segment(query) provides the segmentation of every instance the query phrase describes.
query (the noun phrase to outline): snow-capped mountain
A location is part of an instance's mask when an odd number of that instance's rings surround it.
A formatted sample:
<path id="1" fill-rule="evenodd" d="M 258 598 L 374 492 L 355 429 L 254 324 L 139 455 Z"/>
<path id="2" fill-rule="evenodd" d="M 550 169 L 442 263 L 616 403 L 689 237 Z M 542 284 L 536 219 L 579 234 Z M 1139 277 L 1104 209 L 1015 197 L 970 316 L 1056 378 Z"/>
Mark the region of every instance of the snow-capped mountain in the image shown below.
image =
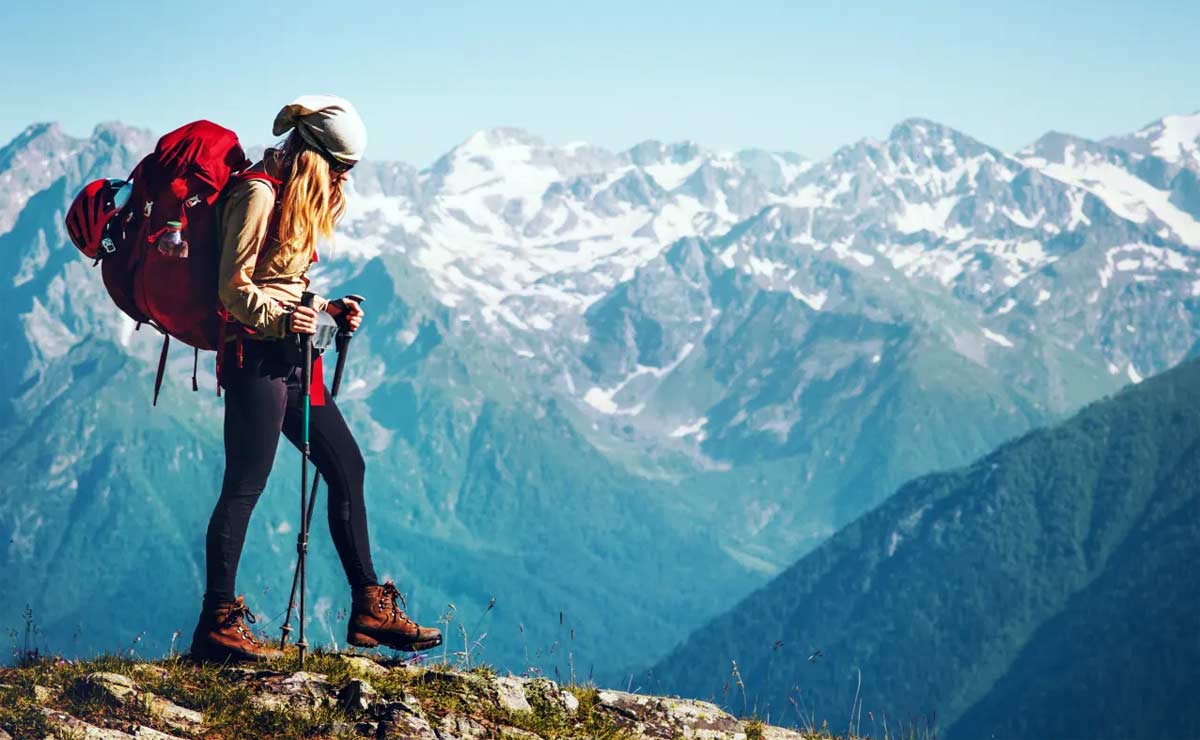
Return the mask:
<path id="1" fill-rule="evenodd" d="M 1200 222 L 1139 173 L 1151 169 L 1151 156 L 1053 133 L 1013 157 L 932 121 L 914 119 L 898 124 L 885 141 L 859 141 L 819 163 L 768 152 L 710 153 L 689 142 L 671 146 L 649 141 L 617 154 L 580 144 L 554 147 L 512 128 L 479 132 L 423 172 L 405 171 L 397 187 L 385 189 L 366 173 L 342 245 L 356 255 L 402 252 L 406 263 L 425 277 L 432 297 L 459 321 L 474 322 L 547 384 L 610 427 L 634 427 L 668 448 L 700 439 L 705 408 L 655 410 L 653 396 L 709 337 L 719 312 L 705 283 L 713 274 L 731 270 L 747 275 L 755 290 L 796 300 L 815 312 L 859 311 L 864 294 L 877 295 L 874 308 L 898 320 L 921 318 L 962 356 L 1012 372 L 1056 414 L 1090 397 L 1073 394 L 1023 361 L 1027 344 L 1077 348 L 1087 373 L 1134 379 L 1169 366 L 1186 354 L 1195 336 L 1190 307 Z M 1152 302 L 1157 315 L 1190 318 L 1146 339 L 1122 319 L 1133 301 Z M 702 239 L 701 253 L 720 245 L 719 254 L 697 256 L 689 273 L 671 267 L 670 255 L 691 250 L 689 239 Z M 634 316 L 606 329 L 601 317 L 636 287 Z M 1153 300 L 1130 287 L 1152 280 L 1168 288 Z M 638 331 L 655 336 L 652 362 Z M 621 353 L 606 351 L 615 340 L 627 345 Z M 1089 389 L 1113 382 L 1093 377 Z M 1187 128 L 1174 116 L 1168 130 Z"/>
<path id="2" fill-rule="evenodd" d="M 717 156 L 689 143 L 668 146 L 651 140 L 618 155 L 583 143 L 556 147 L 516 129 L 494 129 L 478 132 L 422 172 L 396 171 L 390 164 L 372 170 L 357 177 L 348 226 L 339 242 L 356 255 L 372 256 L 388 249 L 406 252 L 408 261 L 426 274 L 440 302 L 495 324 L 519 330 L 548 329 L 556 313 L 578 313 L 677 239 L 687 236 L 722 233 L 766 204 L 769 183 L 788 184 L 806 165 L 795 156 L 756 152 Z"/>
<path id="3" fill-rule="evenodd" d="M 380 558 L 406 563 L 393 572 L 438 610 L 440 600 L 482 605 L 496 588 L 520 595 L 529 610 L 577 609 L 579 641 L 609 668 L 642 662 L 917 475 L 959 464 L 1113 390 L 1180 362 L 1200 338 L 1197 268 L 1200 198 L 1192 156 L 1194 117 L 1169 117 L 1137 134 L 1096 142 L 1054 133 L 1011 156 L 932 120 L 904 120 L 883 140 L 859 141 L 818 162 L 778 151 L 712 152 L 697 144 L 648 141 L 618 153 L 582 143 L 553 145 L 518 129 L 481 130 L 423 170 L 399 163 L 364 162 L 354 172 L 347 216 L 318 266 L 317 287 L 368 295 L 369 321 L 355 343 L 343 403 L 368 456 Z M 201 573 L 196 543 L 218 474 L 220 408 L 211 394 L 190 394 L 191 353 L 173 354 L 167 397 L 151 416 L 140 383 L 158 355 L 155 337 L 135 332 L 107 301 L 97 273 L 67 242 L 61 224 L 64 209 L 83 181 L 127 172 L 153 142 L 148 133 L 106 124 L 84 141 L 51 126 L 33 126 L 0 151 L 0 264 L 7 275 L 0 293 L 19 318 L 0 334 L 9 372 L 0 378 L 1 448 L 14 463 L 0 505 L 0 534 L 10 540 L 2 589 L 48 605 L 48 572 L 34 566 L 45 551 L 80 552 L 79 533 L 112 522 L 130 522 L 168 486 L 205 486 L 178 508 L 154 508 L 137 531 L 177 537 L 173 618 L 183 619 Z M 288 506 L 280 490 L 262 503 L 263 533 L 246 551 L 255 589 L 268 589 L 289 560 Z M 531 634 L 554 641 L 553 629 L 524 631 L 535 619 L 516 605 L 491 632 L 498 661 L 516 661 Z M 642 626 L 615 651 L 607 634 L 613 623 Z M 337 573 L 314 573 L 316 592 L 336 598 Z M 213 388 L 210 363 L 201 361 L 201 388 Z M 317 619 L 334 620 L 331 599 Z M 292 485 L 285 470 L 271 490 Z M 135 579 L 135 561 L 117 570 Z"/>
<path id="4" fill-rule="evenodd" d="M 1192 247 L 1200 246 L 1200 225 L 1190 204 L 1178 202 L 1182 199 L 1174 192 L 1185 181 L 1195 182 L 1195 173 L 1188 169 L 1178 169 L 1169 180 L 1167 174 L 1175 163 L 1144 155 L 1109 144 L 1092 142 L 1065 134 L 1049 133 L 1019 154 L 1027 164 L 1058 180 L 1086 189 L 1096 195 L 1116 214 L 1131 221 L 1149 226 L 1161 237 L 1181 242 Z"/>
<path id="5" fill-rule="evenodd" d="M 52 183 L 66 175 L 78 176 L 89 168 L 108 169 L 113 177 L 123 177 L 129 174 L 121 169 L 121 158 L 131 154 L 144 153 L 153 147 L 154 139 L 148 132 L 131 128 L 118 123 L 106 123 L 98 125 L 89 139 L 81 140 L 67 136 L 58 124 L 43 123 L 29 126 L 0 150 L 0 191 L 5 195 L 0 200 L 0 234 L 11 230 L 18 216 L 31 197 L 49 187 Z"/>
<path id="6" fill-rule="evenodd" d="M 1200 170 L 1200 112 L 1189 115 L 1169 115 L 1151 123 L 1132 134 L 1109 137 L 1103 143 L 1125 151 L 1139 159 L 1152 157 L 1166 164 L 1168 168 Z"/>

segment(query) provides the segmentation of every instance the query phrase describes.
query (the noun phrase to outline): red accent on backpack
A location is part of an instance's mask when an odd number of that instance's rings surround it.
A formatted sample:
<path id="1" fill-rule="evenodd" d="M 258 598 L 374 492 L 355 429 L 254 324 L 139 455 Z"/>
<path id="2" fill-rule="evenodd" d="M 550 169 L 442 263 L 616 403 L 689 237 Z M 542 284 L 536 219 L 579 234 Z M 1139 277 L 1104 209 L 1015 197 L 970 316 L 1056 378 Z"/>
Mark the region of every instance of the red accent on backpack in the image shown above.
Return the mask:
<path id="1" fill-rule="evenodd" d="M 134 184 L 130 201 L 118 216 L 119 245 L 115 253 L 102 259 L 103 282 L 115 303 L 134 320 L 155 325 L 168 334 L 198 349 L 216 350 L 221 321 L 216 284 L 220 245 L 216 222 L 216 201 L 232 176 L 251 165 L 234 132 L 208 121 L 196 121 L 162 136 L 153 152 L 139 163 L 131 176 Z M 187 243 L 187 257 L 162 253 L 154 244 L 172 221 L 182 224 L 182 237 Z"/>

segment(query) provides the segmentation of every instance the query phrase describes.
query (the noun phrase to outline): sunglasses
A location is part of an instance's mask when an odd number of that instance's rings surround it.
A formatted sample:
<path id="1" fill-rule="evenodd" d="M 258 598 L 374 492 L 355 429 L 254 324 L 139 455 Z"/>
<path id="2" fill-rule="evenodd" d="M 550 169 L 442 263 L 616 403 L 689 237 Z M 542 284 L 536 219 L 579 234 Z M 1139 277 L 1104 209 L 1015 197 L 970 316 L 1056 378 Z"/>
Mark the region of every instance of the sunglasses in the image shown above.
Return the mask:
<path id="1" fill-rule="evenodd" d="M 345 162 L 339 159 L 335 156 L 325 147 L 315 140 L 312 143 L 316 149 L 328 163 L 332 171 L 340 175 L 346 174 L 355 166 L 356 162 Z"/>

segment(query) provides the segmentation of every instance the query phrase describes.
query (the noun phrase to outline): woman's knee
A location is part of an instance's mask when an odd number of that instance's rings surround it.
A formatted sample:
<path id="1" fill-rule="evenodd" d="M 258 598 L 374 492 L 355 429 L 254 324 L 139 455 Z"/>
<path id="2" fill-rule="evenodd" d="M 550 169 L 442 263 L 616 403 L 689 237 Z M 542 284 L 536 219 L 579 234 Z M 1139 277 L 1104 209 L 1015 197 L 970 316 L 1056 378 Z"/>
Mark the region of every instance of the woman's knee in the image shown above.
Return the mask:
<path id="1" fill-rule="evenodd" d="M 365 461 L 357 443 L 350 437 L 346 442 L 330 449 L 322 450 L 323 454 L 318 468 L 322 474 L 329 482 L 331 487 L 345 488 L 351 491 L 356 490 L 361 491 L 365 475 Z"/>
<path id="2" fill-rule="evenodd" d="M 262 484 L 230 482 L 222 487 L 218 500 L 217 507 L 234 507 L 245 510 L 253 509 L 266 487 Z"/>
<path id="3" fill-rule="evenodd" d="M 347 476 L 361 484 L 365 476 L 365 461 L 359 448 L 356 443 L 344 453 L 344 462 L 347 472 Z"/>
<path id="4" fill-rule="evenodd" d="M 222 482 L 221 497 L 232 496 L 240 498 L 252 498 L 257 499 L 265 489 L 272 467 L 270 459 L 266 462 L 258 461 L 248 462 L 231 460 L 227 460 Z"/>
<path id="5" fill-rule="evenodd" d="M 365 474 L 365 461 L 356 446 L 354 449 L 345 451 L 342 456 L 335 464 L 338 473 L 334 476 L 327 476 L 329 487 L 329 514 L 332 521 L 349 521 L 352 509 L 363 504 L 363 486 Z"/>

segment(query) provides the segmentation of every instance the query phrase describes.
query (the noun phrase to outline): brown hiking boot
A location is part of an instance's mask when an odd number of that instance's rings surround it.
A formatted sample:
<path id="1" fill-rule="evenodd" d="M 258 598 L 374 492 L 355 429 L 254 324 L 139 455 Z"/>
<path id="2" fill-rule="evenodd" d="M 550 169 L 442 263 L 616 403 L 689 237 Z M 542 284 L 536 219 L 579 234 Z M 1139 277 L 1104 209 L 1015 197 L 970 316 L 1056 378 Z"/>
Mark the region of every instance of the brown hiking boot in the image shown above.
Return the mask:
<path id="1" fill-rule="evenodd" d="M 361 647 L 375 647 L 381 644 L 396 650 L 417 651 L 429 649 L 441 645 L 442 637 L 439 629 L 419 626 L 398 605 L 399 591 L 390 580 L 382 585 L 368 586 L 354 590 L 352 612 L 348 627 L 347 640 L 349 644 Z"/>
<path id="2" fill-rule="evenodd" d="M 268 646 L 253 634 L 247 624 L 255 624 L 256 618 L 246 605 L 242 596 L 238 596 L 236 602 L 219 603 L 213 608 L 204 608 L 194 633 L 190 655 L 197 660 L 220 662 L 229 661 L 261 661 L 281 657 L 283 653 L 277 649 Z"/>

